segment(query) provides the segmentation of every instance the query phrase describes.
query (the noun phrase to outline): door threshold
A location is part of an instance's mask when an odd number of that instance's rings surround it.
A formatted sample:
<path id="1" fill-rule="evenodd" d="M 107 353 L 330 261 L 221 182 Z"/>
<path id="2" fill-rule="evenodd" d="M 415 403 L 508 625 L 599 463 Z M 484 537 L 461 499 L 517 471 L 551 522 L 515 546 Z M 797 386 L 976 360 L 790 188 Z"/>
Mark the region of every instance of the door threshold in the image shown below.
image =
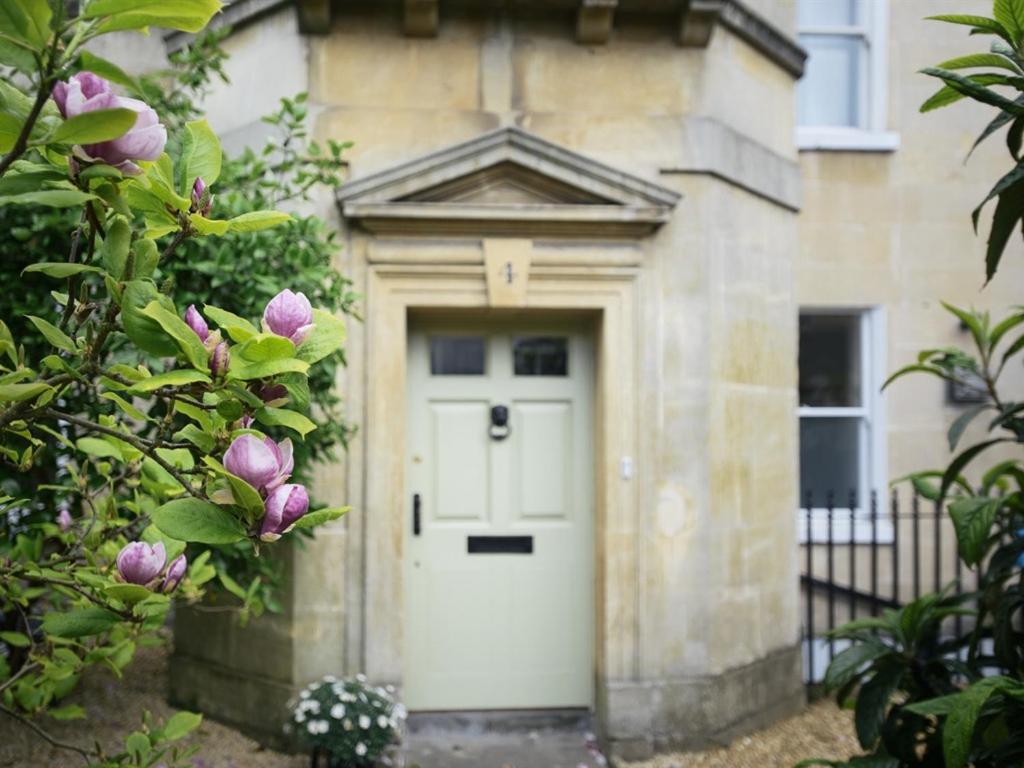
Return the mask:
<path id="1" fill-rule="evenodd" d="M 411 712 L 408 717 L 407 728 L 410 733 L 444 732 L 449 733 L 463 733 L 467 735 L 491 733 L 523 733 L 539 730 L 558 729 L 590 731 L 592 723 L 592 712 L 587 707 L 574 708 L 564 708 L 489 710 L 444 710 Z"/>

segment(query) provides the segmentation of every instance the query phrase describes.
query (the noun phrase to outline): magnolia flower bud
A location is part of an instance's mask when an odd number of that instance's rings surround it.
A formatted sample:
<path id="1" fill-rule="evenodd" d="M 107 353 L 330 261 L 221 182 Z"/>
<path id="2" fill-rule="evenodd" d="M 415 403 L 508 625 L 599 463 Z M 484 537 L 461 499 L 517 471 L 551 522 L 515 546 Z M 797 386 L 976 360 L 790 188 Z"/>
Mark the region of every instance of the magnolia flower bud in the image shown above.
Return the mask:
<path id="1" fill-rule="evenodd" d="M 280 465 L 276 454 L 265 442 L 252 435 L 241 435 L 232 442 L 224 456 L 224 465 L 228 472 L 244 480 L 259 491 L 278 476 Z"/>
<path id="2" fill-rule="evenodd" d="M 167 134 L 155 111 L 142 101 L 119 96 L 114 93 L 107 81 L 91 72 L 83 72 L 73 76 L 69 81 L 57 83 L 53 88 L 52 96 L 63 117 L 70 118 L 81 114 L 104 109 L 121 108 L 133 110 L 137 115 L 134 125 L 118 138 L 94 144 L 76 145 L 75 152 L 80 158 L 89 161 L 101 161 L 119 168 L 123 173 L 136 174 L 142 170 L 133 161 L 145 160 L 150 161 L 158 159 L 162 153 L 167 140 Z"/>
<path id="3" fill-rule="evenodd" d="M 185 321 L 196 334 L 201 341 L 205 342 L 209 335 L 209 329 L 205 320 L 194 305 L 189 305 L 184 317 Z"/>
<path id="4" fill-rule="evenodd" d="M 194 211 L 205 217 L 208 217 L 212 207 L 212 196 L 208 193 L 206 185 L 202 177 L 197 177 L 193 185 L 191 195 L 192 207 Z"/>
<path id="5" fill-rule="evenodd" d="M 209 367 L 214 378 L 221 378 L 228 372 L 230 365 L 230 352 L 227 342 L 222 341 L 215 346 L 209 357 Z"/>
<path id="6" fill-rule="evenodd" d="M 259 390 L 259 397 L 265 403 L 272 406 L 280 404 L 287 400 L 288 392 L 287 388 L 282 384 L 266 385 Z"/>
<path id="7" fill-rule="evenodd" d="M 173 560 L 167 569 L 161 589 L 162 592 L 167 593 L 174 591 L 177 587 L 186 572 L 187 566 L 186 555 L 182 554 Z"/>
<path id="8" fill-rule="evenodd" d="M 272 333 L 289 339 L 297 346 L 301 345 L 306 339 L 313 328 L 313 317 L 311 304 L 303 293 L 295 293 L 286 288 L 268 302 L 263 315 L 263 325 Z"/>
<path id="9" fill-rule="evenodd" d="M 143 542 L 136 541 L 128 544 L 121 550 L 116 559 L 116 567 L 122 579 L 129 583 L 145 585 L 154 580 L 162 570 L 166 561 L 166 555 L 163 543 L 159 542 L 151 546 Z"/>
<path id="10" fill-rule="evenodd" d="M 264 541 L 274 541 L 284 533 L 300 518 L 307 512 L 309 504 L 308 494 L 304 486 L 297 484 L 286 484 L 279 487 L 268 496 L 265 503 L 265 513 L 261 527 L 260 538 Z"/>
<path id="11" fill-rule="evenodd" d="M 69 530 L 73 523 L 73 519 L 67 509 L 62 509 L 57 517 L 57 524 L 62 532 Z"/>

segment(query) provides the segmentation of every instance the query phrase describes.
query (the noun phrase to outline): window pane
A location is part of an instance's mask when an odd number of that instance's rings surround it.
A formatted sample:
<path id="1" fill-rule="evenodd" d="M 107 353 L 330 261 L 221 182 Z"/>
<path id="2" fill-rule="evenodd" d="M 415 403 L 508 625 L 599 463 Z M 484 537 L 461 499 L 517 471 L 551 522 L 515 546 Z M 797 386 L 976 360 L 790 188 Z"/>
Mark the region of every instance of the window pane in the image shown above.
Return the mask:
<path id="1" fill-rule="evenodd" d="M 798 27 L 832 27 L 853 26 L 859 22 L 862 0 L 799 0 L 798 7 Z"/>
<path id="2" fill-rule="evenodd" d="M 861 316 L 854 314 L 835 315 L 819 314 L 805 314 L 800 316 L 799 361 L 799 402 L 802 407 L 858 407 L 862 405 L 861 399 Z"/>
<path id="3" fill-rule="evenodd" d="M 513 339 L 514 371 L 515 375 L 522 376 L 538 375 L 543 376 L 567 376 L 567 339 L 556 337 L 529 337 Z"/>
<path id="4" fill-rule="evenodd" d="M 809 54 L 804 75 L 798 85 L 799 114 L 798 123 L 804 126 L 824 126 L 859 127 L 864 119 L 860 105 L 862 59 L 866 54 L 864 42 L 860 37 L 810 34 L 800 36 L 801 44 Z"/>
<path id="5" fill-rule="evenodd" d="M 806 505 L 808 493 L 813 507 L 825 507 L 831 492 L 836 507 L 848 507 L 850 492 L 857 492 L 859 487 L 860 467 L 860 444 L 862 429 L 861 420 L 856 418 L 823 418 L 805 417 L 800 420 L 800 506 Z"/>
<path id="6" fill-rule="evenodd" d="M 430 366 L 432 375 L 483 375 L 485 371 L 485 340 L 481 337 L 438 336 L 430 338 Z"/>

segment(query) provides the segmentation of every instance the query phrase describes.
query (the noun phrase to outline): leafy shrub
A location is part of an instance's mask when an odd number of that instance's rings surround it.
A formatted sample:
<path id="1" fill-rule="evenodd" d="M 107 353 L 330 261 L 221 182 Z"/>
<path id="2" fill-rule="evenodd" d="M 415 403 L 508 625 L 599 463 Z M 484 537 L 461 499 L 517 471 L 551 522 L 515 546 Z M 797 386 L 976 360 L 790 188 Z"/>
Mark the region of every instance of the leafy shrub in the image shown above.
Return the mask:
<path id="1" fill-rule="evenodd" d="M 955 451 L 968 424 L 984 416 L 990 436 L 956 454 L 946 469 L 919 473 L 910 478 L 918 492 L 947 508 L 957 536 L 959 557 L 967 568 L 979 571 L 979 591 L 956 598 L 943 594 L 925 596 L 883 616 L 853 621 L 832 634 L 852 643 L 830 663 L 825 686 L 836 693 L 841 704 L 854 698 L 857 736 L 867 755 L 844 762 L 806 760 L 801 766 L 821 765 L 877 767 L 928 766 L 992 768 L 1024 765 L 1024 520 L 1024 465 L 1019 454 L 1024 441 L 1024 404 L 1006 397 L 999 380 L 1008 365 L 1019 365 L 1024 348 L 1024 307 L 993 323 L 989 315 L 945 305 L 971 332 L 973 351 L 952 348 L 922 351 L 917 362 L 898 371 L 886 384 L 908 373 L 923 373 L 984 392 L 984 401 L 964 411 L 948 429 L 949 449 Z M 971 33 L 994 36 L 990 52 L 959 57 L 923 71 L 946 84 L 922 105 L 923 112 L 967 98 L 999 108 L 999 113 L 984 130 L 974 146 L 1008 125 L 1006 140 L 1015 167 L 997 183 L 971 216 L 976 228 L 984 204 L 997 199 L 987 249 L 985 275 L 992 280 L 1011 234 L 1024 217 L 1024 158 L 1020 155 L 1024 123 L 1024 0 L 994 0 L 994 18 L 949 14 L 932 18 L 971 27 Z M 963 474 L 983 453 L 999 445 L 1012 457 L 994 464 L 974 483 Z M 943 624 L 945 618 L 957 614 L 969 617 L 961 637 Z M 1005 85 L 1023 93 L 1014 100 L 990 88 Z M 987 71 L 964 75 L 958 70 L 979 68 Z"/>

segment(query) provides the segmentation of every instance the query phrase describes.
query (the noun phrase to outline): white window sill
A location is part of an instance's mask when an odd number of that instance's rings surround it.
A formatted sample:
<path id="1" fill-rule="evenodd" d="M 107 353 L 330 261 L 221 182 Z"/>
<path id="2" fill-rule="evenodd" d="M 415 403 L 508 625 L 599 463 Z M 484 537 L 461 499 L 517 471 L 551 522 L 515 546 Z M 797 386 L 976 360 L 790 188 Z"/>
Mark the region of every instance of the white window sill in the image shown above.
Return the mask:
<path id="1" fill-rule="evenodd" d="M 834 545 L 863 544 L 893 544 L 894 535 L 892 521 L 886 516 L 879 514 L 873 528 L 872 522 L 867 511 L 858 509 L 852 511 L 847 508 L 834 508 L 832 512 L 831 539 Z M 828 510 L 824 508 L 812 508 L 810 515 L 810 526 L 808 526 L 808 511 L 802 508 L 797 516 L 797 532 L 800 545 L 808 543 L 808 534 L 812 544 L 827 544 L 829 540 L 829 527 Z"/>
<path id="2" fill-rule="evenodd" d="M 893 132 L 887 132 L 848 128 L 810 127 L 798 127 L 796 139 L 798 151 L 829 151 L 889 153 L 898 149 L 900 145 L 900 134 Z"/>

